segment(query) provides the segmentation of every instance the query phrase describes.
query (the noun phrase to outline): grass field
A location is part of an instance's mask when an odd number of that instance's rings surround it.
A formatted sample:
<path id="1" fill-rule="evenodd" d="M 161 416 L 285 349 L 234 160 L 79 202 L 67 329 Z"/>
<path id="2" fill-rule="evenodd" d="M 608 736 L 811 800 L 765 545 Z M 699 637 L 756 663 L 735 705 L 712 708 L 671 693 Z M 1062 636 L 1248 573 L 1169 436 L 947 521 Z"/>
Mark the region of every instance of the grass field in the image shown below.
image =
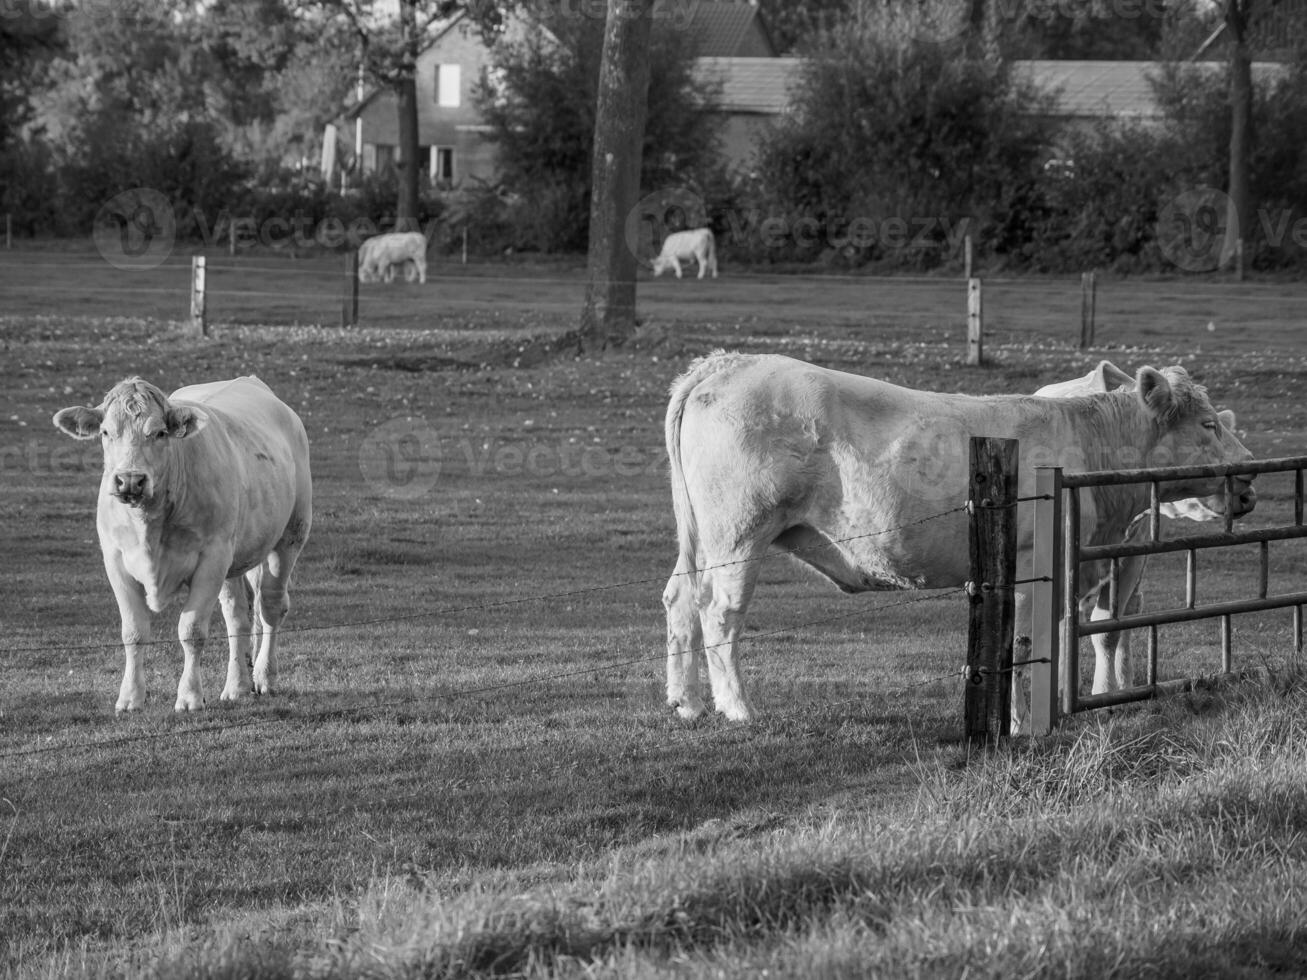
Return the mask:
<path id="1" fill-rule="evenodd" d="M 1302 284 L 1180 280 L 1101 283 L 1096 349 L 1078 352 L 1079 281 L 1002 281 L 985 287 L 991 366 L 964 366 L 961 282 L 733 274 L 716 281 L 642 281 L 643 337 L 631 350 L 580 358 L 547 354 L 539 339 L 572 328 L 579 306 L 581 271 L 571 266 L 433 266 L 429 283 L 364 286 L 361 328 L 342 332 L 336 258 L 212 258 L 209 338 L 186 334 L 187 263 L 127 274 L 79 252 L 1 252 L 0 478 L 0 659 L 0 961 L 7 976 L 825 975 L 1202 975 L 1208 964 L 1255 968 L 1255 948 L 1284 968 L 1307 964 L 1299 911 L 1307 884 L 1307 695 L 1288 659 L 1289 615 L 1249 616 L 1234 628 L 1240 665 L 1271 665 L 1272 683 L 1070 722 L 1054 740 L 972 757 L 959 742 L 965 608 L 955 595 L 843 597 L 784 561 L 767 562 L 752 611 L 745 672 L 765 717 L 753 726 L 677 722 L 663 706 L 661 591 L 675 554 L 660 439 L 666 388 L 692 357 L 719 346 L 780 352 L 918 387 L 978 392 L 1022 391 L 1083 373 L 1105 355 L 1124 369 L 1183 362 L 1239 420 L 1257 457 L 1307 453 Z M 112 714 L 121 668 L 117 618 L 94 538 L 98 449 L 60 437 L 48 420 L 62 406 L 95 403 L 116 380 L 137 373 L 165 387 L 255 372 L 303 415 L 313 446 L 316 525 L 293 582 L 280 696 L 234 706 L 215 703 L 225 654 L 211 654 L 203 673 L 211 708 L 196 718 L 170 711 L 181 660 L 174 643 L 159 645 L 148 665 L 151 705 L 122 720 Z M 1167 677 L 1218 669 L 1216 628 L 1203 624 L 1163 631 Z M 1203 600 L 1246 594 L 1256 554 L 1235 551 L 1203 566 Z M 1252 525 L 1284 521 L 1292 485 L 1265 481 Z M 1303 551 L 1275 552 L 1272 590 L 1302 587 Z M 1179 578 L 1160 561 L 1148 579 L 1149 604 L 1163 605 Z"/>

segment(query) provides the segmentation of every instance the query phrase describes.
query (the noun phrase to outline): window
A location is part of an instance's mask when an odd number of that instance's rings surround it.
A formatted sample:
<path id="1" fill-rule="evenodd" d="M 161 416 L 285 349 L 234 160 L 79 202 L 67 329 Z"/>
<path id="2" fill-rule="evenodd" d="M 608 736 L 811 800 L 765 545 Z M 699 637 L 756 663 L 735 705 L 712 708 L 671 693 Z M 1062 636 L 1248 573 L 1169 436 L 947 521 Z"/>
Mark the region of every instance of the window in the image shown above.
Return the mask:
<path id="1" fill-rule="evenodd" d="M 396 147 L 392 144 L 377 144 L 375 147 L 375 170 L 381 172 L 386 171 L 394 167 L 396 160 Z"/>
<path id="2" fill-rule="evenodd" d="M 456 64 L 443 64 L 436 66 L 435 81 L 435 98 L 438 106 L 455 108 L 460 106 L 460 91 L 461 75 L 460 66 Z"/>
<path id="3" fill-rule="evenodd" d="M 430 166 L 430 176 L 433 181 L 450 182 L 454 181 L 454 152 L 452 147 L 431 147 Z"/>

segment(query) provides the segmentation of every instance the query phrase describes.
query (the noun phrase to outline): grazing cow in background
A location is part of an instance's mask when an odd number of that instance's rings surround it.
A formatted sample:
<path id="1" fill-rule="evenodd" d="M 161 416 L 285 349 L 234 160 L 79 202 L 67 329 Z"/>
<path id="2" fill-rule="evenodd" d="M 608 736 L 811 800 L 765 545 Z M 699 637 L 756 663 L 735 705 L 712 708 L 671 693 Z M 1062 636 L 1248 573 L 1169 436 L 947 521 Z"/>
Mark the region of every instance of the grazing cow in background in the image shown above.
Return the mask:
<path id="1" fill-rule="evenodd" d="M 697 261 L 698 267 L 698 278 L 703 279 L 707 270 L 716 279 L 718 271 L 713 233 L 709 227 L 672 233 L 664 239 L 659 255 L 651 262 L 653 274 L 659 276 L 669 269 L 673 269 L 677 278 L 682 278 L 681 262 Z"/>
<path id="2" fill-rule="evenodd" d="M 359 248 L 358 261 L 358 275 L 361 282 L 393 281 L 395 267 L 404 267 L 411 262 L 421 283 L 425 283 L 427 270 L 426 252 L 428 239 L 420 232 L 398 232 L 378 235 L 366 239 Z M 406 270 L 405 279 L 412 282 L 412 275 Z"/>
<path id="3" fill-rule="evenodd" d="M 67 407 L 54 415 L 55 426 L 77 439 L 100 438 L 105 460 L 97 507 L 97 529 L 105 568 L 119 608 L 126 665 L 116 709 L 120 712 L 142 708 L 146 695 L 142 655 L 151 635 L 151 612 L 161 612 L 175 597 L 186 595 L 177 627 L 185 658 L 174 709 L 195 711 L 205 705 L 198 668 L 215 602 L 220 601 L 228 631 L 229 665 L 221 700 L 236 700 L 252 692 L 272 694 L 277 675 L 276 632 L 289 609 L 287 590 L 294 565 L 310 531 L 312 510 L 308 439 L 301 419 L 258 378 L 251 376 L 181 388 L 169 395 L 137 377 L 112 387 L 99 407 Z M 259 621 L 259 651 L 251 674 L 252 630 L 251 605 Z"/>
<path id="4" fill-rule="evenodd" d="M 700 666 L 706 659 L 715 709 L 734 721 L 755 717 L 740 675 L 737 650 L 763 556 L 773 545 L 787 550 L 847 592 L 961 586 L 969 576 L 967 538 L 968 438 L 973 434 L 1020 439 L 1024 458 L 1049 457 L 1077 470 L 1243 461 L 1251 455 L 1219 420 L 1204 391 L 1179 367 L 1139 369 L 1136 389 L 1059 400 L 1015 395 L 982 397 L 912 390 L 779 356 L 718 353 L 698 359 L 672 386 L 665 427 L 678 539 L 678 561 L 663 596 L 667 614 L 668 661 L 667 700 L 684 719 L 701 715 Z M 1121 541 L 1131 520 L 1148 506 L 1148 489 L 1125 486 L 1094 489 L 1082 508 L 1083 542 Z M 1031 578 L 1032 508 L 1019 509 L 1018 579 Z M 1219 477 L 1164 484 L 1168 499 L 1213 495 L 1223 483 Z M 1014 732 L 1027 724 L 1029 704 L 1014 677 Z M 1032 493 L 1033 467 L 1025 466 L 1019 482 L 1022 496 Z M 1236 497 L 1237 505 L 1251 507 L 1251 497 Z M 1029 635 L 1029 626 L 1018 621 L 1018 634 Z"/>
<path id="5" fill-rule="evenodd" d="M 1130 630 L 1092 635 L 1091 639 L 1095 654 L 1095 669 L 1092 690 L 1095 694 L 1124 689 L 1134 685 L 1130 648 Z M 1103 393 L 1119 388 L 1132 389 L 1135 378 L 1105 360 L 1085 377 L 1044 386 L 1035 392 L 1036 396 L 1066 398 Z M 1113 618 L 1109 588 L 1110 563 L 1103 562 L 1101 568 L 1082 567 L 1081 579 L 1084 590 L 1080 605 L 1081 621 L 1096 621 Z M 1134 615 L 1142 610 L 1141 581 L 1148 556 L 1132 556 L 1118 560 L 1117 605 L 1119 615 Z M 1202 522 L 1219 519 L 1221 505 L 1213 499 L 1190 498 L 1162 503 L 1161 512 L 1164 517 Z M 1128 543 L 1145 540 L 1148 526 L 1148 512 L 1136 516 L 1127 529 L 1124 540 Z M 1222 425 L 1233 432 L 1236 422 L 1235 414 L 1228 410 L 1216 413 Z M 1251 486 L 1245 493 L 1253 495 Z"/>

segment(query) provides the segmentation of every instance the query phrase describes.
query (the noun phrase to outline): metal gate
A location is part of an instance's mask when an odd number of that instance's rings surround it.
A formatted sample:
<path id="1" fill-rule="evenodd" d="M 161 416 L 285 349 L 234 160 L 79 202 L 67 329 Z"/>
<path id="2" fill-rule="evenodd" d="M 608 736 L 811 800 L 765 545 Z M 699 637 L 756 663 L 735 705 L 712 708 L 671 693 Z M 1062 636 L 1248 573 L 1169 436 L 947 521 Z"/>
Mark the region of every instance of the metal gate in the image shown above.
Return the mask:
<path id="1" fill-rule="evenodd" d="M 1307 591 L 1268 594 L 1270 542 L 1307 537 L 1303 501 L 1305 456 L 1224 465 L 1066 473 L 1059 467 L 1036 467 L 1036 479 L 1032 611 L 1031 716 L 1032 734 L 1047 734 L 1062 716 L 1111 705 L 1148 699 L 1192 684 L 1192 678 L 1158 682 L 1158 625 L 1221 618 L 1222 673 L 1234 672 L 1230 620 L 1235 614 L 1282 608 L 1293 608 L 1294 654 L 1302 653 L 1303 633 L 1302 606 L 1307 603 Z M 1101 694 L 1080 694 L 1080 639 L 1095 634 L 1147 628 L 1147 674 L 1144 684 Z M 1081 495 L 1095 488 L 1123 484 L 1150 484 L 1151 494 L 1146 540 L 1102 545 L 1084 545 L 1080 539 Z M 1116 589 L 1121 558 L 1187 551 L 1185 606 L 1124 616 L 1118 607 Z M 1167 539 L 1161 536 L 1161 485 L 1170 480 L 1224 476 L 1226 504 L 1223 530 Z M 1201 550 L 1244 544 L 1260 544 L 1260 562 L 1256 597 L 1203 604 L 1196 603 L 1197 553 Z M 1294 471 L 1293 524 L 1235 531 L 1230 518 L 1234 476 Z M 1109 562 L 1108 588 L 1111 595 L 1111 618 L 1081 622 L 1080 602 L 1082 562 Z"/>

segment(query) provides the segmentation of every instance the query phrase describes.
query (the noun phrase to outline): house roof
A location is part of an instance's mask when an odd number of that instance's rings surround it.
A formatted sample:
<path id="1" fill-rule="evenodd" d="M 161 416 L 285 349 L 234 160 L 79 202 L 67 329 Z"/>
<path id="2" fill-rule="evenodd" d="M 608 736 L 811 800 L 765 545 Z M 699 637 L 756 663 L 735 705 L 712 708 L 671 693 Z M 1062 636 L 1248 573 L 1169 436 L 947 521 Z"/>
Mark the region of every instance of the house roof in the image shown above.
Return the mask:
<path id="1" fill-rule="evenodd" d="M 741 113 L 780 114 L 786 110 L 790 101 L 790 88 L 797 79 L 802 64 L 801 59 L 788 57 L 782 58 L 754 57 L 745 58 L 725 57 L 701 57 L 696 60 L 695 74 L 702 80 L 720 85 L 720 94 L 715 103 L 724 111 Z"/>
<path id="2" fill-rule="evenodd" d="M 1159 118 L 1162 112 L 1155 99 L 1151 79 L 1159 75 L 1164 63 L 1153 61 L 1053 61 L 1032 60 L 1014 62 L 1015 68 L 1042 89 L 1056 95 L 1056 115 L 1062 117 L 1078 117 Z M 1260 62 L 1253 65 L 1254 78 L 1266 78 L 1283 71 L 1283 66 L 1276 63 Z M 1225 71 L 1225 62 L 1192 62 L 1189 66 L 1205 72 Z"/>
<path id="3" fill-rule="evenodd" d="M 773 46 L 754 0 L 743 2 L 739 0 L 700 0 L 693 4 L 686 28 L 693 32 L 696 53 L 702 57 L 730 57 L 739 55 L 750 30 L 757 26 L 767 38 L 768 47 Z"/>
<path id="4" fill-rule="evenodd" d="M 1014 62 L 1015 70 L 1055 97 L 1054 115 L 1069 118 L 1158 118 L 1161 114 L 1150 79 L 1158 75 L 1164 64 L 1152 61 L 1055 61 L 1033 60 Z M 790 57 L 766 58 L 701 57 L 696 60 L 696 73 L 701 79 L 721 85 L 718 107 L 727 112 L 775 115 L 783 113 L 790 104 L 790 94 L 802 71 L 802 59 Z M 1253 66 L 1254 79 L 1266 79 L 1284 71 L 1284 65 L 1260 61 Z M 1191 65 L 1201 71 L 1225 71 L 1224 62 L 1195 62 Z"/>

